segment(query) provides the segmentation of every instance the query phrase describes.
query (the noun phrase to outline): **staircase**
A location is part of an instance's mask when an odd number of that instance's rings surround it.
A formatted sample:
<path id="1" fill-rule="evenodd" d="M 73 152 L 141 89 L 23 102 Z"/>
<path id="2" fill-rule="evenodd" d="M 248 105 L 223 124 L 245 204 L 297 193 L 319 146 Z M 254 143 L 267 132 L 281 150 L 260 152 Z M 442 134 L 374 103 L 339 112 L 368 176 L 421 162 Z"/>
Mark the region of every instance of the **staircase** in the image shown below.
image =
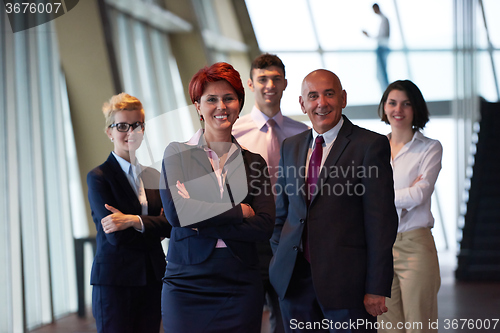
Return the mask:
<path id="1" fill-rule="evenodd" d="M 469 281 L 500 281 L 500 103 L 491 103 L 481 100 L 481 118 L 472 177 L 470 181 L 469 198 L 467 204 L 467 209 L 458 259 L 458 266 L 455 272 L 456 280 Z"/>

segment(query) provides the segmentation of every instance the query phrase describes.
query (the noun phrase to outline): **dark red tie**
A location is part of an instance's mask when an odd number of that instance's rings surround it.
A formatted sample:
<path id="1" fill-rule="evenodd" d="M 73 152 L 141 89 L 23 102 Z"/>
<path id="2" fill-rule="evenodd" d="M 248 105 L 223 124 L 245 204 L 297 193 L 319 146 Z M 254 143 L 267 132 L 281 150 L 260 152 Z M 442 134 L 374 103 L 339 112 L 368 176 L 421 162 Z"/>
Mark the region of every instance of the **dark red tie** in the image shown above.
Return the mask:
<path id="1" fill-rule="evenodd" d="M 308 168 L 308 173 L 306 182 L 307 188 L 307 205 L 309 205 L 314 195 L 318 194 L 318 187 L 317 182 L 319 177 L 321 164 L 323 153 L 323 146 L 324 140 L 323 136 L 317 136 L 315 140 L 315 147 L 311 155 Z M 308 221 L 304 227 L 302 240 L 303 246 L 304 256 L 306 260 L 310 261 L 309 253 L 308 234 L 307 230 L 308 228 Z"/>

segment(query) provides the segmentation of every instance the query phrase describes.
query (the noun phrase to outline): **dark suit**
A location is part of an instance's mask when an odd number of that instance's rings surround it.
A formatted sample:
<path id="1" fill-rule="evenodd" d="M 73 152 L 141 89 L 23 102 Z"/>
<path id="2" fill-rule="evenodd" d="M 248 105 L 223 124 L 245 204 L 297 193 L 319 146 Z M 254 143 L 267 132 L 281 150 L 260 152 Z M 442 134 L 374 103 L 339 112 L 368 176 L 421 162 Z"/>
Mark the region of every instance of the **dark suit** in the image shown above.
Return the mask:
<path id="1" fill-rule="evenodd" d="M 161 316 L 160 312 L 161 280 L 166 266 L 165 257 L 161 244 L 161 237 L 169 237 L 171 227 L 164 216 L 160 216 L 162 206 L 158 188 L 159 174 L 155 169 L 145 168 L 141 174 L 148 203 L 148 215 L 141 215 L 141 205 L 125 174 L 114 156 L 110 154 L 106 162 L 89 172 L 87 176 L 88 196 L 93 218 L 97 231 L 96 241 L 97 247 L 91 274 L 91 283 L 94 287 L 93 296 L 93 311 L 99 331 L 137 331 L 146 332 L 153 331 L 158 332 Z M 144 225 L 144 234 L 131 228 L 107 234 L 102 230 L 101 219 L 110 214 L 103 204 L 111 205 L 125 214 L 140 215 Z M 137 304 L 140 298 L 143 306 Z M 142 299 L 145 295 L 149 295 L 146 299 Z"/>
<path id="2" fill-rule="evenodd" d="M 222 198 L 219 186 L 206 152 L 202 148 L 181 143 L 171 143 L 166 149 L 163 164 L 160 191 L 167 218 L 173 227 L 167 258 L 168 263 L 164 281 L 162 304 L 163 310 L 163 323 L 165 332 L 259 332 L 263 305 L 261 280 L 258 268 L 258 255 L 255 242 L 269 239 L 272 233 L 275 210 L 266 163 L 260 155 L 244 150 L 239 154 L 232 155 L 225 164 L 227 175 Z M 240 202 L 248 204 L 254 209 L 255 217 L 243 218 Z M 185 185 L 190 197 L 186 199 L 180 197 L 175 186 L 177 179 Z M 228 248 L 215 249 L 218 238 L 222 239 Z M 191 224 L 185 225 L 186 220 Z"/>
<path id="3" fill-rule="evenodd" d="M 396 234 L 398 221 L 394 203 L 393 177 L 390 162 L 390 146 L 386 137 L 355 126 L 344 116 L 344 122 L 330 151 L 318 180 L 319 191 L 307 207 L 304 168 L 312 137 L 310 130 L 285 140 L 282 145 L 280 165 L 285 171 L 277 183 L 278 192 L 275 230 L 271 240 L 274 255 L 270 268 L 270 279 L 281 300 L 291 293 L 301 293 L 296 290 L 292 290 L 294 271 L 300 265 L 310 269 L 309 278 L 322 310 L 353 309 L 364 310 L 363 300 L 366 293 L 390 297 L 393 274 L 392 249 Z M 310 266 L 301 253 L 301 239 L 305 227 L 307 227 L 310 253 Z M 295 167 L 297 174 L 286 167 Z"/>

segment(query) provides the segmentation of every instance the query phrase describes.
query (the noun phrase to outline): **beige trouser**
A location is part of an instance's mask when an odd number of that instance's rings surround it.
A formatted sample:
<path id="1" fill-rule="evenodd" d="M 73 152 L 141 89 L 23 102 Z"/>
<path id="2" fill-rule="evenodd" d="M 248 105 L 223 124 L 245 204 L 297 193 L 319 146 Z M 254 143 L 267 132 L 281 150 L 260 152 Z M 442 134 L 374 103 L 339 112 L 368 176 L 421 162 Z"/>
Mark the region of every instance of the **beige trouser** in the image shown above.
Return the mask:
<path id="1" fill-rule="evenodd" d="M 378 318 L 379 327 L 378 332 L 403 332 L 407 333 L 420 332 L 437 332 L 437 329 L 432 329 L 430 323 L 436 322 L 438 318 L 437 301 L 437 295 L 440 285 L 440 274 L 436 248 L 430 228 L 421 228 L 398 234 L 393 248 L 394 260 L 394 276 L 391 294 L 391 298 L 386 298 L 386 305 L 389 311 Z"/>

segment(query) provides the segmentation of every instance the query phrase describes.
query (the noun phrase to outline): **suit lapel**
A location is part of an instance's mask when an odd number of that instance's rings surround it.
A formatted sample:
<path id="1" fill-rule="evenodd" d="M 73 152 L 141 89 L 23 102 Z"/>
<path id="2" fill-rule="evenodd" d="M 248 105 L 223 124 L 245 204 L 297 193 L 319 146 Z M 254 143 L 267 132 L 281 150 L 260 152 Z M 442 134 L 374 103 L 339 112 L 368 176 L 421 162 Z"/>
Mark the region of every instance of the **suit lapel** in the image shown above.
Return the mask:
<path id="1" fill-rule="evenodd" d="M 305 132 L 303 137 L 298 146 L 297 151 L 293 153 L 296 157 L 296 163 L 292 164 L 299 167 L 299 170 L 297 170 L 298 178 L 297 176 L 298 185 L 297 189 L 306 189 L 303 193 L 304 193 L 303 198 L 305 205 L 307 202 L 307 191 L 306 185 L 305 181 L 307 176 L 305 173 L 306 167 L 307 154 L 311 144 L 312 136 L 312 130 L 308 130 L 310 131 Z M 285 172 L 287 170 L 282 170 Z M 302 173 L 304 174 L 302 177 Z"/>
<path id="2" fill-rule="evenodd" d="M 325 161 L 321 172 L 318 181 L 318 188 L 321 189 L 330 175 L 330 167 L 336 165 L 340 157 L 351 140 L 347 137 L 351 134 L 353 125 L 344 115 L 344 122 L 341 128 Z M 312 198 L 311 203 L 313 202 L 316 196 Z M 320 189 L 317 193 L 321 193 Z"/>
<path id="3" fill-rule="evenodd" d="M 192 151 L 192 156 L 194 160 L 196 160 L 199 165 L 204 171 L 204 175 L 209 175 L 212 179 L 213 180 L 215 185 L 218 187 L 218 181 L 215 175 L 215 173 L 206 152 L 201 148 L 193 148 Z"/>
<path id="4" fill-rule="evenodd" d="M 244 151 L 243 149 L 239 149 L 239 150 L 233 153 L 227 160 L 225 164 L 225 165 L 227 172 L 227 178 L 230 178 L 236 170 L 238 170 L 244 162 L 245 154 L 244 156 Z"/>
<path id="5" fill-rule="evenodd" d="M 112 179 L 114 187 L 122 190 L 127 199 L 127 202 L 132 204 L 135 211 L 141 212 L 140 203 L 134 191 L 130 185 L 128 180 L 118 162 L 115 158 L 112 153 L 111 153 L 107 161 L 109 164 L 110 168 L 113 173 Z M 125 202 L 124 205 L 128 205 Z"/>

